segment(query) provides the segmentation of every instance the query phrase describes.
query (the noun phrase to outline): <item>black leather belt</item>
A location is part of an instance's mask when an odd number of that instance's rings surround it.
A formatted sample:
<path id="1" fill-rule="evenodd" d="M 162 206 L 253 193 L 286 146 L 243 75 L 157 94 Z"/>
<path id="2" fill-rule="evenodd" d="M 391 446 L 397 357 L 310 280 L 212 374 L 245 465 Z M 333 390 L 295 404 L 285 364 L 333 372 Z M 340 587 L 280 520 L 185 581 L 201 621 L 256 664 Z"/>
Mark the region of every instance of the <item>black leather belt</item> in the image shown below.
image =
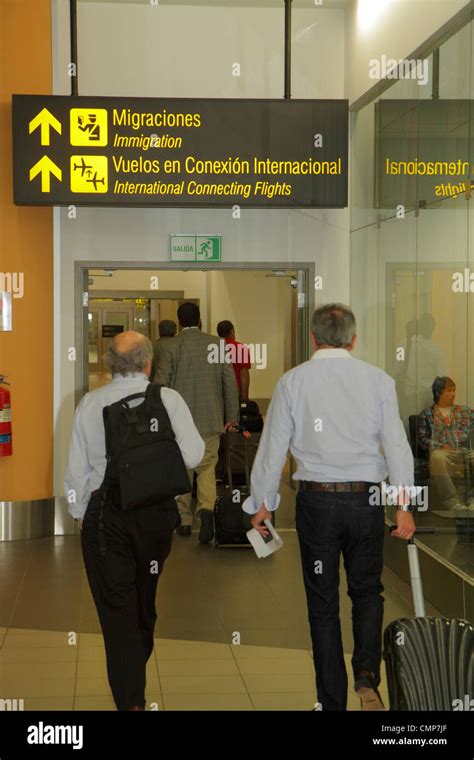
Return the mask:
<path id="1" fill-rule="evenodd" d="M 347 482 L 326 482 L 304 481 L 300 481 L 300 490 L 307 491 L 330 492 L 364 492 L 369 490 L 373 486 L 378 484 L 363 481 Z"/>

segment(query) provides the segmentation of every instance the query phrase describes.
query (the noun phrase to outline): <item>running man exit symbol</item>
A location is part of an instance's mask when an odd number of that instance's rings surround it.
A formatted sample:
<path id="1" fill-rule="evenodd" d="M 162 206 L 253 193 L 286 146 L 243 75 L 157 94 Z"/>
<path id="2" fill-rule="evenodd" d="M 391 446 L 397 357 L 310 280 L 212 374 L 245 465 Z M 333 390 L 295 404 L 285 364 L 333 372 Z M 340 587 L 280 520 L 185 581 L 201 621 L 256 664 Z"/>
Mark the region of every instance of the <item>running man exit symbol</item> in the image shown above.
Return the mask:
<path id="1" fill-rule="evenodd" d="M 79 193 L 106 193 L 108 189 L 108 160 L 106 156 L 85 155 L 72 155 L 70 161 L 71 191 Z"/>
<path id="2" fill-rule="evenodd" d="M 72 108 L 70 111 L 70 144 L 74 146 L 103 146 L 107 145 L 108 137 L 108 131 L 107 110 L 99 108 Z"/>
<path id="3" fill-rule="evenodd" d="M 221 257 L 221 246 L 220 248 L 221 238 L 218 236 L 196 236 L 196 261 L 220 261 Z"/>

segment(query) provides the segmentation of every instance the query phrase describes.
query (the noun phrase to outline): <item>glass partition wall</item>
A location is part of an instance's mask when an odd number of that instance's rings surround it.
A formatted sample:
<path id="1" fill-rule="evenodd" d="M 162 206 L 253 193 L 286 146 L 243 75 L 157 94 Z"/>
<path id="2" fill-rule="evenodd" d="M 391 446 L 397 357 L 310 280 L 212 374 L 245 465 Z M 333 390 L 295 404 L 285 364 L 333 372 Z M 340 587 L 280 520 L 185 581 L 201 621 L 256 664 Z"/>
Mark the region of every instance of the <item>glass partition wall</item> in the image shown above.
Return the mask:
<path id="1" fill-rule="evenodd" d="M 474 578 L 474 461 L 470 452 L 474 444 L 474 342 L 474 250 L 473 246 L 474 190 L 474 140 L 472 117 L 474 79 L 473 62 L 473 19 L 430 54 L 416 76 L 397 79 L 380 97 L 351 115 L 351 301 L 360 326 L 356 355 L 386 370 L 396 380 L 401 416 L 415 456 L 415 477 L 419 490 L 417 524 L 431 530 L 418 537 L 431 553 L 469 579 Z"/>

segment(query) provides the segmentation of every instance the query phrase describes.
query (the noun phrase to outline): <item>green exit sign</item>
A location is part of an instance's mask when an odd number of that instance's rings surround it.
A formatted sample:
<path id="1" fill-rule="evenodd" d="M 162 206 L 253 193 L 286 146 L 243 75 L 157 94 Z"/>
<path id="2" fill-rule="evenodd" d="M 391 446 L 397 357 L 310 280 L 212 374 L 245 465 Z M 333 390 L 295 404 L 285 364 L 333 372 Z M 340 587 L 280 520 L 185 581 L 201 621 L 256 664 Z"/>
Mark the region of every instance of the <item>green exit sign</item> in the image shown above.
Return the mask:
<path id="1" fill-rule="evenodd" d="M 184 234 L 182 235 L 170 235 L 170 260 L 182 262 L 221 262 L 222 239 L 220 235 L 202 235 Z"/>

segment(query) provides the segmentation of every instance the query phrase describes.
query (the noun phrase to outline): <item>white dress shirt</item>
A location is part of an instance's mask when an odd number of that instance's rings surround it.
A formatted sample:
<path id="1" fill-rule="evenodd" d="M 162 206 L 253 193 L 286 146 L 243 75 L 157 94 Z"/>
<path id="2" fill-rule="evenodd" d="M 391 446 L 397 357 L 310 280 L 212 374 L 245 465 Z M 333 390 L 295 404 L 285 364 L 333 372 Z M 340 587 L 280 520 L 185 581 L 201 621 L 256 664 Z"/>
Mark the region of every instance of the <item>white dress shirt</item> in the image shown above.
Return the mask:
<path id="1" fill-rule="evenodd" d="M 278 382 L 270 404 L 262 435 L 251 473 L 251 494 L 242 505 L 244 511 L 253 515 L 264 504 L 271 511 L 277 509 L 280 499 L 278 492 L 281 474 L 289 449 L 298 465 L 292 479 L 323 482 L 361 481 L 380 483 L 388 477 L 392 486 L 413 486 L 414 465 L 412 453 L 400 418 L 394 380 L 383 371 L 351 356 L 346 349 L 319 349 L 311 359 L 284 374 Z"/>
<path id="2" fill-rule="evenodd" d="M 69 503 L 69 512 L 75 518 L 82 518 L 85 513 L 91 493 L 100 487 L 104 477 L 106 465 L 105 433 L 102 412 L 104 407 L 135 393 L 144 392 L 150 381 L 145 373 L 132 373 L 126 376 L 115 374 L 110 383 L 87 394 L 82 398 L 76 410 L 74 424 L 70 442 L 69 459 L 64 480 L 65 495 Z M 200 462 L 204 454 L 205 444 L 195 426 L 191 413 L 184 399 L 173 389 L 162 387 L 161 396 L 187 469 L 194 469 Z"/>

